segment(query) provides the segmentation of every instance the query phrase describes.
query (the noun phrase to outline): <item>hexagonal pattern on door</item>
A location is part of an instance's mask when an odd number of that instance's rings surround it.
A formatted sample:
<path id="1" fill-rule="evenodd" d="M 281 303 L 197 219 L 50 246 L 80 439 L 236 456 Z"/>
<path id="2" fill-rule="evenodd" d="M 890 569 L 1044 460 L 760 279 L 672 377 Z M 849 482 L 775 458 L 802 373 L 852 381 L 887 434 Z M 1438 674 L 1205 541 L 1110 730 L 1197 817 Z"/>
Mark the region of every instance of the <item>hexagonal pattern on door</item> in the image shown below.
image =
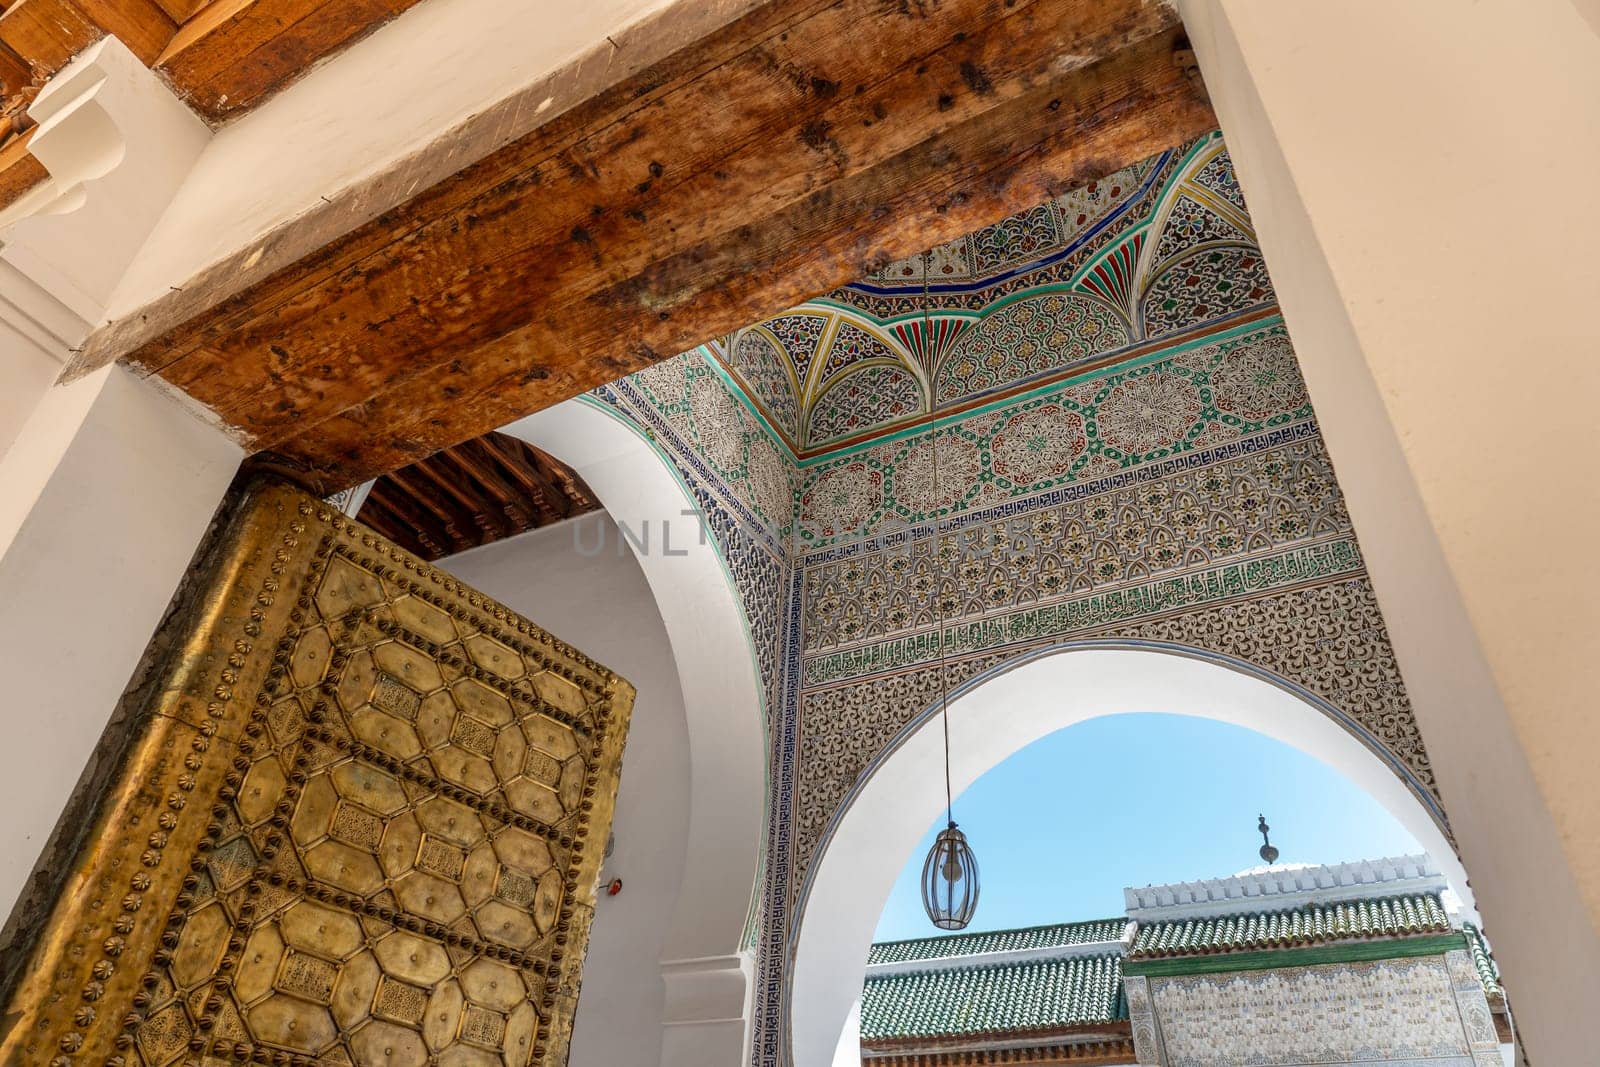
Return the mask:
<path id="1" fill-rule="evenodd" d="M 137 825 L 155 827 L 141 853 L 114 835 L 85 860 L 88 883 L 108 885 L 138 869 L 120 909 L 97 906 L 61 932 L 76 958 L 92 958 L 82 996 L 55 997 L 87 1005 L 68 1016 L 30 1007 L 39 1034 L 59 1033 L 44 1056 L 43 1037 L 22 1038 L 20 1062 L 216 1067 L 234 1063 L 519 1067 L 563 1063 L 631 701 L 631 687 L 575 650 L 295 490 L 272 486 L 255 497 L 214 600 L 226 609 L 196 621 L 189 645 L 210 650 L 180 666 L 214 674 L 174 679 L 152 740 L 130 758 L 130 792 L 120 803 Z M 180 741 L 191 751 L 178 768 L 169 754 Z"/>

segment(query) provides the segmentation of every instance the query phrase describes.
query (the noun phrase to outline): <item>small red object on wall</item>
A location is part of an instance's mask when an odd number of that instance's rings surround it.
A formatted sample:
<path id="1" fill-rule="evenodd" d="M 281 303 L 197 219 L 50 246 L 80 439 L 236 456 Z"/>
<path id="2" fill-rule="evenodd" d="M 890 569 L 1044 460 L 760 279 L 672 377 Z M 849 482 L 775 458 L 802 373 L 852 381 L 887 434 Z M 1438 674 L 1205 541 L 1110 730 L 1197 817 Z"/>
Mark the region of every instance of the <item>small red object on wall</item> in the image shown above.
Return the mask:
<path id="1" fill-rule="evenodd" d="M 623 884 L 622 879 L 618 878 L 613 880 L 606 886 L 606 894 L 613 897 L 617 895 L 622 891 Z"/>

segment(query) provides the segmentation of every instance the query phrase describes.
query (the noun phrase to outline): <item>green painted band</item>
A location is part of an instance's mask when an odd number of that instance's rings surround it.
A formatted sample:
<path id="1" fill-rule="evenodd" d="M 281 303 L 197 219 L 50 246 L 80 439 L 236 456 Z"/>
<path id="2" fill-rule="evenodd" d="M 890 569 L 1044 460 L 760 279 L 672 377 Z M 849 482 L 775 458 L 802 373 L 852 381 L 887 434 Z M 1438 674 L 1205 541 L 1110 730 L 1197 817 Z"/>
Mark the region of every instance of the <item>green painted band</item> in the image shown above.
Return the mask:
<path id="1" fill-rule="evenodd" d="M 1131 959 L 1124 962 L 1123 972 L 1127 976 L 1155 977 L 1299 967 L 1323 964 L 1430 956 L 1468 947 L 1464 934 L 1455 933 L 1411 938 L 1358 941 L 1300 948 L 1209 954 L 1143 960 Z"/>

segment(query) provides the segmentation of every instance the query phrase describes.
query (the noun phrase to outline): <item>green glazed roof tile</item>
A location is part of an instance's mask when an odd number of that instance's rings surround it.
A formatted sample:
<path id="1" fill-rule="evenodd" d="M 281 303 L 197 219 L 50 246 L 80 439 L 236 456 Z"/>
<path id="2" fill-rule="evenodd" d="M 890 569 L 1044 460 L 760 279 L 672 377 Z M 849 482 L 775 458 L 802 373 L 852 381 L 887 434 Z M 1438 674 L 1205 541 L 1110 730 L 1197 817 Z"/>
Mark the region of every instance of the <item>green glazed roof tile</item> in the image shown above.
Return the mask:
<path id="1" fill-rule="evenodd" d="M 860 1034 L 866 1040 L 932 1036 L 955 1036 L 1112 1022 L 1127 1017 L 1121 991 L 1121 959 L 1115 954 L 948 969 L 867 977 L 863 994 Z M 1122 923 L 1112 922 L 1120 936 Z"/>
<path id="2" fill-rule="evenodd" d="M 1437 895 L 1420 894 L 1406 896 L 1358 900 L 1275 911 L 1140 924 L 1128 957 L 1133 959 L 1206 954 L 1243 950 L 1276 948 L 1362 938 L 1408 936 L 1451 932 L 1453 927 Z"/>
<path id="3" fill-rule="evenodd" d="M 1122 937 L 1127 919 L 1117 918 L 1003 931 L 936 937 L 874 944 L 869 951 L 868 965 L 1029 949 L 1057 947 L 1118 940 Z"/>
<path id="4" fill-rule="evenodd" d="M 1493 960 L 1482 934 L 1475 926 L 1466 923 L 1464 930 L 1472 957 L 1487 996 L 1492 996 L 1501 993 L 1497 967 Z"/>

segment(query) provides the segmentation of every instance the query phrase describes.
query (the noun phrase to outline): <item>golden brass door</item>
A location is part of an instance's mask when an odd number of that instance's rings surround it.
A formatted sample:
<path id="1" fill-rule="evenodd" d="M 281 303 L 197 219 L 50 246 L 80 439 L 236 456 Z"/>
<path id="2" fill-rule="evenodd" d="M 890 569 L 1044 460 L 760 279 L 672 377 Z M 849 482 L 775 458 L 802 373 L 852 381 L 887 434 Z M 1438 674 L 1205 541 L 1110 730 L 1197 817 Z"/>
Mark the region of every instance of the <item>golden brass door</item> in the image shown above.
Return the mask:
<path id="1" fill-rule="evenodd" d="M 268 484 L 249 490 L 206 565 L 200 607 L 178 622 L 180 640 L 146 699 L 144 723 L 7 1010 L 17 1020 L 0 1043 L 0 1063 L 35 1065 L 479 1065 L 563 1064 L 634 690 L 626 682 L 539 628 L 292 487 Z"/>

